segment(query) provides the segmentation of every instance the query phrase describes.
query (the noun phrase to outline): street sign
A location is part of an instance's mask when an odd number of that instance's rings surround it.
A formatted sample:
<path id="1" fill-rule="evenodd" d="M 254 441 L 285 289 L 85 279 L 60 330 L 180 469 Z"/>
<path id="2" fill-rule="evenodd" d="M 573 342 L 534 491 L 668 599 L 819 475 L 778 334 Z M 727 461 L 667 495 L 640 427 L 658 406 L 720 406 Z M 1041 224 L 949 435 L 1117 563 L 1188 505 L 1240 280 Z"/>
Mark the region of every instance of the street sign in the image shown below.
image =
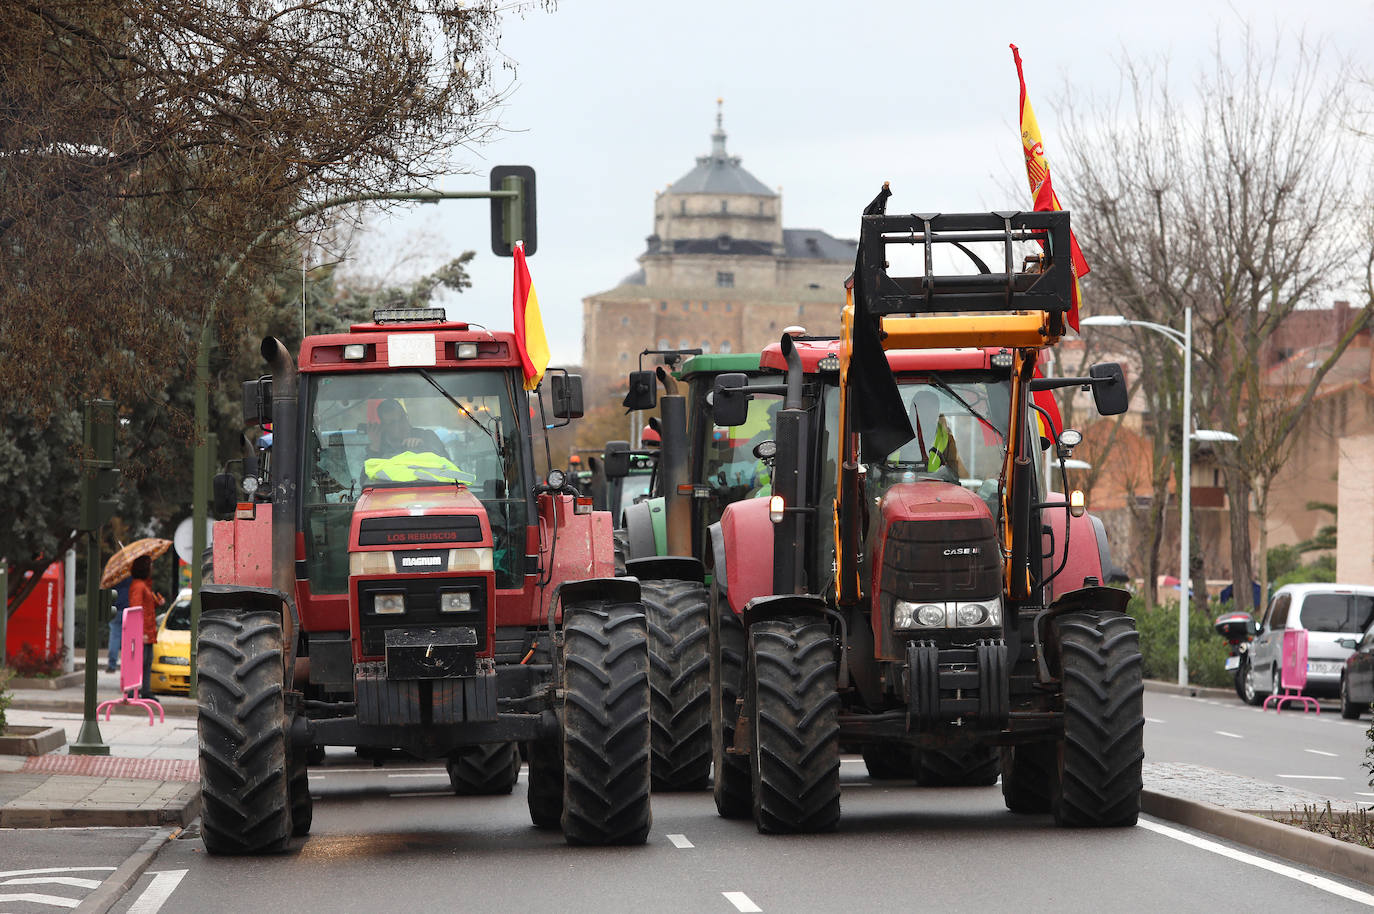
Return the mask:
<path id="1" fill-rule="evenodd" d="M 194 529 L 192 517 L 187 517 L 177 526 L 173 539 L 173 545 L 176 555 L 184 562 L 189 565 L 194 565 L 193 557 L 194 553 L 192 544 Z M 213 522 L 207 518 L 205 525 L 205 540 L 207 548 L 212 544 L 213 530 Z"/>

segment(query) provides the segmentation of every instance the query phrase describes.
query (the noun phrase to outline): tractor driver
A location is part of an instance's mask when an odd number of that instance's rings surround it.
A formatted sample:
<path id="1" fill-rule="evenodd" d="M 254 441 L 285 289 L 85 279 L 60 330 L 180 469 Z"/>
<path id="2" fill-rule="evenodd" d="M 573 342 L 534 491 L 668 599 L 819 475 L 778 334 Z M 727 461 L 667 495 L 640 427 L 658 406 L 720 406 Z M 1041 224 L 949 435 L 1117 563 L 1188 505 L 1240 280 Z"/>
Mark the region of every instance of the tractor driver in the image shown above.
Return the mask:
<path id="1" fill-rule="evenodd" d="M 965 477 L 967 473 L 958 455 L 957 445 L 946 418 L 940 411 L 940 395 L 932 390 L 920 390 L 915 395 L 912 404 L 915 417 L 918 446 L 922 448 L 927 472 L 935 473 L 943 469 L 957 478 Z"/>
<path id="2" fill-rule="evenodd" d="M 377 407 L 378 423 L 368 425 L 370 443 L 367 452 L 369 458 L 381 457 L 390 458 L 407 451 L 419 453 L 429 452 L 448 460 L 448 454 L 437 434 L 433 430 L 411 426 L 403 405 L 394 399 L 387 399 L 380 402 Z"/>

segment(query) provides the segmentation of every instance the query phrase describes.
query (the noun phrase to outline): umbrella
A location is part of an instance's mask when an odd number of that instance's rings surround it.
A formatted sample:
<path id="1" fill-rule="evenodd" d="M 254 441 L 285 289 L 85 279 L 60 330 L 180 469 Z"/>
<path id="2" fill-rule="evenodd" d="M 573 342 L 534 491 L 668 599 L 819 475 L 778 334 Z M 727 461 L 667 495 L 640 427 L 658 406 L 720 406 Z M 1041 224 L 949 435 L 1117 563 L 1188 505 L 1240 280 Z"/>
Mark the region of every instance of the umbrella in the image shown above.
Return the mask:
<path id="1" fill-rule="evenodd" d="M 172 540 L 157 538 L 146 538 L 132 542 L 115 553 L 105 564 L 99 586 L 103 588 L 109 588 L 130 575 L 132 563 L 141 556 L 156 558 L 166 553 L 172 545 Z"/>

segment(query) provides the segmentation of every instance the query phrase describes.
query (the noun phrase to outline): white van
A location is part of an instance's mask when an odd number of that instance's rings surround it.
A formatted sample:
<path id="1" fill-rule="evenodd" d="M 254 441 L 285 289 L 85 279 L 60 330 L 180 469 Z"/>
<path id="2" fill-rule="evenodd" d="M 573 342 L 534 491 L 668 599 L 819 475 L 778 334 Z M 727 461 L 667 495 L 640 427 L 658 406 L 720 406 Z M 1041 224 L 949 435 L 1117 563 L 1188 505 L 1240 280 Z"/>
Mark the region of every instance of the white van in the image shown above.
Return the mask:
<path id="1" fill-rule="evenodd" d="M 1304 695 L 1338 697 L 1342 669 L 1352 649 L 1339 641 L 1358 640 L 1374 621 L 1374 587 L 1325 583 L 1285 585 L 1276 591 L 1259 623 L 1258 632 L 1243 662 L 1241 695 L 1248 704 L 1260 704 L 1269 695 L 1278 691 L 1284 631 L 1288 629 L 1306 629 L 1308 633 L 1308 666 Z"/>

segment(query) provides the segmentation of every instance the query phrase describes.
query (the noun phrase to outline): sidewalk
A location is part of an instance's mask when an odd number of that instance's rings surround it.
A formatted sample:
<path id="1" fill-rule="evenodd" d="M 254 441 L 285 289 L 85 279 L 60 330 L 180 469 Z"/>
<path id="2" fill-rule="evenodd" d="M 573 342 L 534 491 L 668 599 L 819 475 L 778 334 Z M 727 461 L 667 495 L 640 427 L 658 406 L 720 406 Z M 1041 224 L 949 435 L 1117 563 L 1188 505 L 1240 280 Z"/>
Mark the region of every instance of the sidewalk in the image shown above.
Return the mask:
<path id="1" fill-rule="evenodd" d="M 102 712 L 97 720 L 102 742 L 109 747 L 109 756 L 70 755 L 70 745 L 79 738 L 83 722 L 84 684 L 69 688 L 10 690 L 13 700 L 5 716 L 12 725 L 59 727 L 65 730 L 67 745 L 44 756 L 0 756 L 0 827 L 59 827 L 187 825 L 200 813 L 195 702 L 180 696 L 158 696 L 167 718 L 150 726 L 147 710 L 135 705 L 115 707 L 108 722 Z M 102 665 L 98 673 L 97 700 L 101 701 L 119 698 L 118 673 L 106 673 Z"/>

